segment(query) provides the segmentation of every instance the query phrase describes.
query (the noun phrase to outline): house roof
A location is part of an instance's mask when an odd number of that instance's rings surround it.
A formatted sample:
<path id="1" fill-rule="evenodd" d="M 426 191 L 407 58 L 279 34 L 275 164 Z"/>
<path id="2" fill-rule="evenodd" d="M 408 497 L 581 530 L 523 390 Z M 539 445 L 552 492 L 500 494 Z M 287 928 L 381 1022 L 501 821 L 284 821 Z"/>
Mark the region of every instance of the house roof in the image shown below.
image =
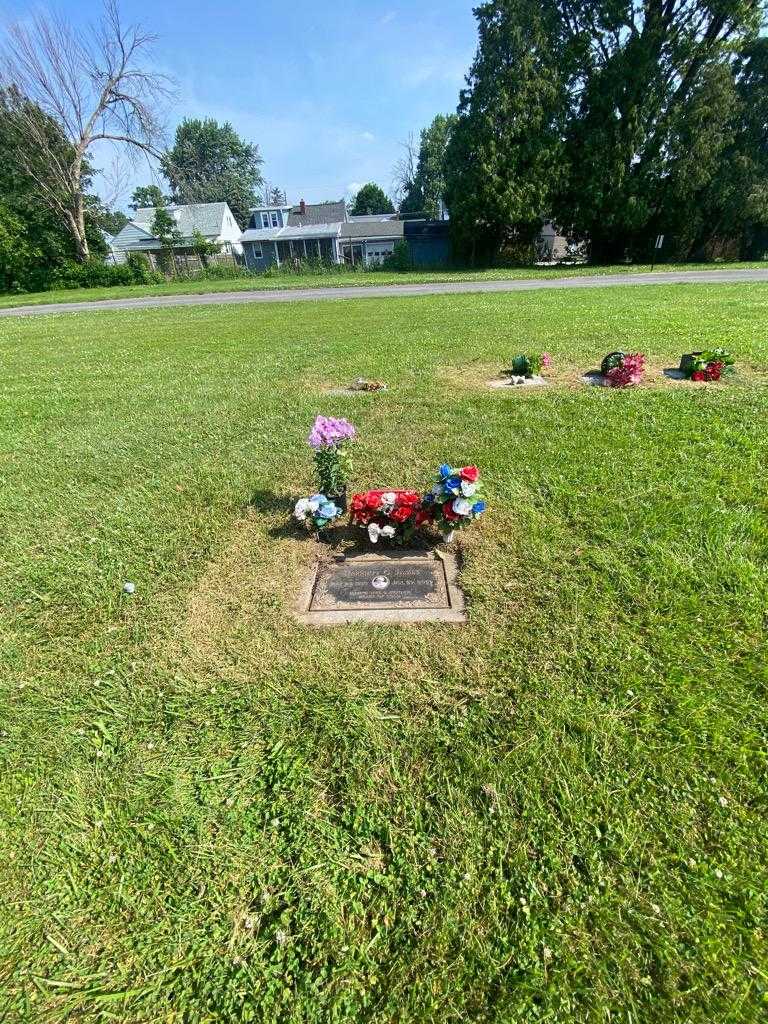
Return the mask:
<path id="1" fill-rule="evenodd" d="M 301 214 L 301 209 L 298 205 L 291 207 L 288 219 L 288 226 L 301 226 L 321 224 L 337 223 L 346 220 L 346 208 L 343 201 L 314 204 L 305 204 L 305 213 Z"/>
<path id="2" fill-rule="evenodd" d="M 255 229 L 249 229 L 242 233 L 239 240 L 243 242 L 274 241 L 282 241 L 308 239 L 328 237 L 338 237 L 340 231 L 343 226 L 341 222 L 326 223 L 303 226 L 289 226 L 281 228 Z"/>
<path id="3" fill-rule="evenodd" d="M 347 221 L 341 225 L 341 237 L 347 239 L 400 238 L 404 236 L 404 222 L 399 220 L 384 219 L 374 220 L 367 218 L 363 221 Z"/>
<path id="4" fill-rule="evenodd" d="M 394 213 L 384 214 L 378 214 L 350 215 L 347 221 L 354 222 L 377 222 L 398 219 L 398 214 Z"/>
<path id="5" fill-rule="evenodd" d="M 176 221 L 177 227 L 182 237 L 189 238 L 197 231 L 208 238 L 217 238 L 222 232 L 225 214 L 230 213 L 228 204 L 224 202 L 181 205 L 173 205 L 166 207 Z M 141 237 L 153 239 L 152 226 L 156 212 L 156 207 L 138 208 L 130 221 L 115 238 L 115 244 L 128 246 L 141 244 Z"/>

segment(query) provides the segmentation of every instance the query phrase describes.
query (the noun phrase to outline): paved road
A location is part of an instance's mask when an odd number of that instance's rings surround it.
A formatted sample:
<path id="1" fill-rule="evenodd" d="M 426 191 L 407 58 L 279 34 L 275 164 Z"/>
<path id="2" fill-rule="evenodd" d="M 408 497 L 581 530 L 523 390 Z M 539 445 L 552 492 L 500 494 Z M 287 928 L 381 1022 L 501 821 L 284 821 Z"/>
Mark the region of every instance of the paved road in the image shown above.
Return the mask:
<path id="1" fill-rule="evenodd" d="M 0 316 L 12 317 L 99 310 L 120 310 L 239 303 L 299 302 L 447 294 L 514 292 L 541 289 L 584 288 L 662 284 L 768 282 L 768 269 L 738 270 L 719 270 L 629 273 L 548 278 L 440 282 L 417 284 L 407 284 L 260 290 L 178 295 L 165 295 L 93 301 L 52 303 L 43 305 L 0 308 Z"/>

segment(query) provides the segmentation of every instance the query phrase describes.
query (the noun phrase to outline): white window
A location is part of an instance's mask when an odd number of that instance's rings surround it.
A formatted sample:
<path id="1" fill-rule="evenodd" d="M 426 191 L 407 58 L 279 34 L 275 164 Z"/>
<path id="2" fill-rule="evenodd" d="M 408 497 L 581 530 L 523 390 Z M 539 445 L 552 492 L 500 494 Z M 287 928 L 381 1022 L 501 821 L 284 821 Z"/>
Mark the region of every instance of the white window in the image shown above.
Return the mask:
<path id="1" fill-rule="evenodd" d="M 251 243 L 252 257 L 260 259 L 263 257 L 263 252 L 261 243 Z"/>
<path id="2" fill-rule="evenodd" d="M 277 228 L 279 225 L 279 221 L 277 212 L 273 211 L 271 215 L 272 225 L 273 228 Z"/>
<path id="3" fill-rule="evenodd" d="M 262 213 L 261 217 L 262 219 L 262 224 L 264 228 L 270 228 L 269 215 L 266 213 Z"/>

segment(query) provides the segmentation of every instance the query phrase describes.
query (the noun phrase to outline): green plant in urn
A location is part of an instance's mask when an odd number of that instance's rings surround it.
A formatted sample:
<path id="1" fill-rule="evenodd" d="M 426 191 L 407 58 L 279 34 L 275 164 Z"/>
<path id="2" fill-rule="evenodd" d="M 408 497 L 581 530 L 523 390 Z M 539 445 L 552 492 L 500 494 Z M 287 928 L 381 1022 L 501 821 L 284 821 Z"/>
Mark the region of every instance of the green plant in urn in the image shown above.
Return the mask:
<path id="1" fill-rule="evenodd" d="M 625 357 L 625 353 L 621 351 L 614 351 L 605 356 L 605 357 L 602 361 L 600 369 L 601 374 L 605 376 L 609 371 L 617 367 L 621 366 Z"/>

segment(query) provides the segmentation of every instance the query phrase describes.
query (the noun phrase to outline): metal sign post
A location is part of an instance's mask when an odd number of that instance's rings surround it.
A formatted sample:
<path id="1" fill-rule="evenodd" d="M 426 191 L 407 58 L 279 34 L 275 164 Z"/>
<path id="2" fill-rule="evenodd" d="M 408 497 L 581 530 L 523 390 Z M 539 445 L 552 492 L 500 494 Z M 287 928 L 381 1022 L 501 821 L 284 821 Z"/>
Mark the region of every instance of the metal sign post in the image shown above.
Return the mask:
<path id="1" fill-rule="evenodd" d="M 652 272 L 655 266 L 656 253 L 661 251 L 665 236 L 662 234 L 658 234 L 656 238 L 653 252 L 651 270 Z"/>

